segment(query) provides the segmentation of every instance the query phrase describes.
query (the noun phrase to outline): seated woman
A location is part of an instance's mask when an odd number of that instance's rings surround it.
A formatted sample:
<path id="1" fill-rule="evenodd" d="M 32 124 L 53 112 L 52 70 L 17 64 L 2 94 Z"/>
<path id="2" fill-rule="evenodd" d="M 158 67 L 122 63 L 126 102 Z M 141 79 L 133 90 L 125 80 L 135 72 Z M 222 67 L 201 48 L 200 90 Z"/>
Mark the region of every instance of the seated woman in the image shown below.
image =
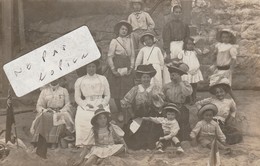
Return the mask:
<path id="1" fill-rule="evenodd" d="M 159 112 L 155 105 L 158 107 L 163 107 L 163 102 L 157 105 L 152 101 L 158 101 L 161 95 L 163 95 L 160 88 L 155 85 L 150 84 L 151 78 L 155 76 L 156 71 L 150 63 L 149 65 L 138 65 L 136 72 L 136 77 L 141 79 L 141 84 L 134 87 L 129 91 L 121 101 L 122 109 L 131 106 L 132 108 L 132 117 L 133 121 L 129 121 L 129 122 L 124 128 L 125 132 L 125 136 L 124 138 L 129 149 L 137 150 L 140 149 L 154 149 L 156 141 L 158 140 L 160 136 L 163 136 L 163 131 L 161 125 L 147 120 L 142 121 L 141 117 L 155 117 L 160 116 Z M 139 124 L 140 126 L 139 128 L 133 129 L 134 124 Z"/>
<path id="2" fill-rule="evenodd" d="M 57 148 L 60 136 L 64 133 L 66 125 L 67 130 L 73 133 L 74 131 L 74 122 L 71 116 L 72 115 L 69 94 L 67 90 L 59 85 L 59 80 L 55 80 L 43 89 L 42 90 L 38 99 L 36 107 L 37 112 L 37 116 L 33 122 L 30 130 L 33 136 L 32 143 L 38 143 L 40 135 L 45 138 L 47 143 L 51 144 L 51 148 L 53 149 Z"/>
<path id="3" fill-rule="evenodd" d="M 204 105 L 208 103 L 212 103 L 216 105 L 218 109 L 218 113 L 217 114 L 213 119 L 218 122 L 222 130 L 226 137 L 226 140 L 227 144 L 234 144 L 238 143 L 242 141 L 242 133 L 238 129 L 236 126 L 236 118 L 235 120 L 237 110 L 236 108 L 236 104 L 232 98 L 226 98 L 227 92 L 229 92 L 230 88 L 229 80 L 227 78 L 223 78 L 216 82 L 211 82 L 210 88 L 209 91 L 213 96 L 214 97 L 207 98 L 196 103 L 196 104 L 199 109 L 202 105 Z"/>
<path id="4" fill-rule="evenodd" d="M 87 74 L 86 75 L 79 78 L 77 80 L 75 84 L 75 100 L 78 105 L 75 119 L 76 139 L 76 146 L 82 146 L 82 144 L 86 138 L 88 134 L 91 129 L 91 125 L 90 121 L 94 114 L 94 111 L 98 109 L 99 108 L 103 108 L 107 111 L 109 111 L 109 107 L 110 93 L 109 85 L 107 80 L 106 77 L 102 76 L 103 75 L 96 74 L 96 69 L 97 69 L 99 65 L 99 61 L 97 60 L 87 65 L 86 70 L 87 70 Z"/>

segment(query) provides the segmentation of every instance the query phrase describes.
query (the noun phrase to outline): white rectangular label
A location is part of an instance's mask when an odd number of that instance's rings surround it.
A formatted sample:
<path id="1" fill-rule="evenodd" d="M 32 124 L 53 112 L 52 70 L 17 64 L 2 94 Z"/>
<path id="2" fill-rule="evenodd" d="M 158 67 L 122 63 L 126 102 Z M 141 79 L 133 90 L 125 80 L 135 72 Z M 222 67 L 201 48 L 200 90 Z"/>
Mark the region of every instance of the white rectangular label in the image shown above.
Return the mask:
<path id="1" fill-rule="evenodd" d="M 49 83 L 97 59 L 100 58 L 101 55 L 89 30 L 87 26 L 83 26 L 70 32 L 59 38 L 28 53 L 4 65 L 4 70 L 9 80 L 9 81 L 17 96 L 20 97 Z"/>

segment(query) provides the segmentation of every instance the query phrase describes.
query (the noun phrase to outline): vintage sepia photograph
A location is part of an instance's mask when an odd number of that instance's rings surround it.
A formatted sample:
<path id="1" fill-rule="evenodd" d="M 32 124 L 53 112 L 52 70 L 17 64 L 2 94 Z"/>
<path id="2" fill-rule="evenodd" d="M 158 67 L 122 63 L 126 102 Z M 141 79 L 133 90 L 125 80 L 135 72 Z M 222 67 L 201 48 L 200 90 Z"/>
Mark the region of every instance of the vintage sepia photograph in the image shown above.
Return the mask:
<path id="1" fill-rule="evenodd" d="M 260 166 L 260 22 L 260 0 L 0 0 L 0 166 Z"/>

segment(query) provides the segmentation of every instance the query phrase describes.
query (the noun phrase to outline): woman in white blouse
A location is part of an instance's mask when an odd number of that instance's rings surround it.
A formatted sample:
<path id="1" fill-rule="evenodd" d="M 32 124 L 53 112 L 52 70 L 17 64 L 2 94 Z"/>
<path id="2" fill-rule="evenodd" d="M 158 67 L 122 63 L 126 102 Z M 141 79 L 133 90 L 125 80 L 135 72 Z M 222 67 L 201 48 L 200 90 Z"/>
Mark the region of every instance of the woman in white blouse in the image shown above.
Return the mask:
<path id="1" fill-rule="evenodd" d="M 75 84 L 75 100 L 78 105 L 75 119 L 76 139 L 76 146 L 81 146 L 83 142 L 86 138 L 92 126 L 91 125 L 90 121 L 94 114 L 94 111 L 98 109 L 99 108 L 103 108 L 107 111 L 109 111 L 109 106 L 110 94 L 109 85 L 107 80 L 104 76 L 96 74 L 96 70 L 99 65 L 99 61 L 97 60 L 87 65 L 86 70 L 87 70 L 87 74 L 86 75 L 79 78 L 77 80 Z"/>

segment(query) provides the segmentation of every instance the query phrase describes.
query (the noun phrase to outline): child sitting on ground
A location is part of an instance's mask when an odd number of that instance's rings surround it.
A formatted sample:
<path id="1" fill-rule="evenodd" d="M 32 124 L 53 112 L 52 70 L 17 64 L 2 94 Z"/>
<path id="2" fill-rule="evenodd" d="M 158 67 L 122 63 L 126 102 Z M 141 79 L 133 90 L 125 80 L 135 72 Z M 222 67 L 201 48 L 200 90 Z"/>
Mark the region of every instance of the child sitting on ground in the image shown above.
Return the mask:
<path id="1" fill-rule="evenodd" d="M 230 148 L 225 147 L 226 138 L 219 126 L 218 123 L 213 120 L 213 116 L 214 116 L 217 114 L 218 110 L 217 106 L 213 104 L 209 103 L 205 105 L 198 111 L 198 115 L 201 120 L 202 118 L 202 120 L 198 122 L 191 132 L 190 136 L 192 139 L 192 145 L 194 145 L 196 144 L 196 140 L 204 147 L 211 149 L 211 145 L 213 140 L 216 138 L 217 138 L 218 142 L 218 146 L 220 149 L 227 150 L 229 149 L 230 151 Z"/>
<path id="2" fill-rule="evenodd" d="M 178 123 L 176 119 L 175 120 L 176 116 L 180 115 L 180 112 L 175 104 L 171 103 L 170 103 L 166 106 L 165 106 L 163 110 L 166 117 L 143 117 L 143 119 L 152 121 L 159 124 L 162 124 L 162 128 L 164 133 L 164 136 L 159 138 L 159 140 L 156 144 L 156 147 L 159 152 L 164 152 L 163 149 L 165 149 L 167 145 L 171 144 L 173 142 L 177 148 L 177 152 L 182 153 L 185 151 L 181 147 L 179 139 L 176 136 L 180 128 Z"/>

